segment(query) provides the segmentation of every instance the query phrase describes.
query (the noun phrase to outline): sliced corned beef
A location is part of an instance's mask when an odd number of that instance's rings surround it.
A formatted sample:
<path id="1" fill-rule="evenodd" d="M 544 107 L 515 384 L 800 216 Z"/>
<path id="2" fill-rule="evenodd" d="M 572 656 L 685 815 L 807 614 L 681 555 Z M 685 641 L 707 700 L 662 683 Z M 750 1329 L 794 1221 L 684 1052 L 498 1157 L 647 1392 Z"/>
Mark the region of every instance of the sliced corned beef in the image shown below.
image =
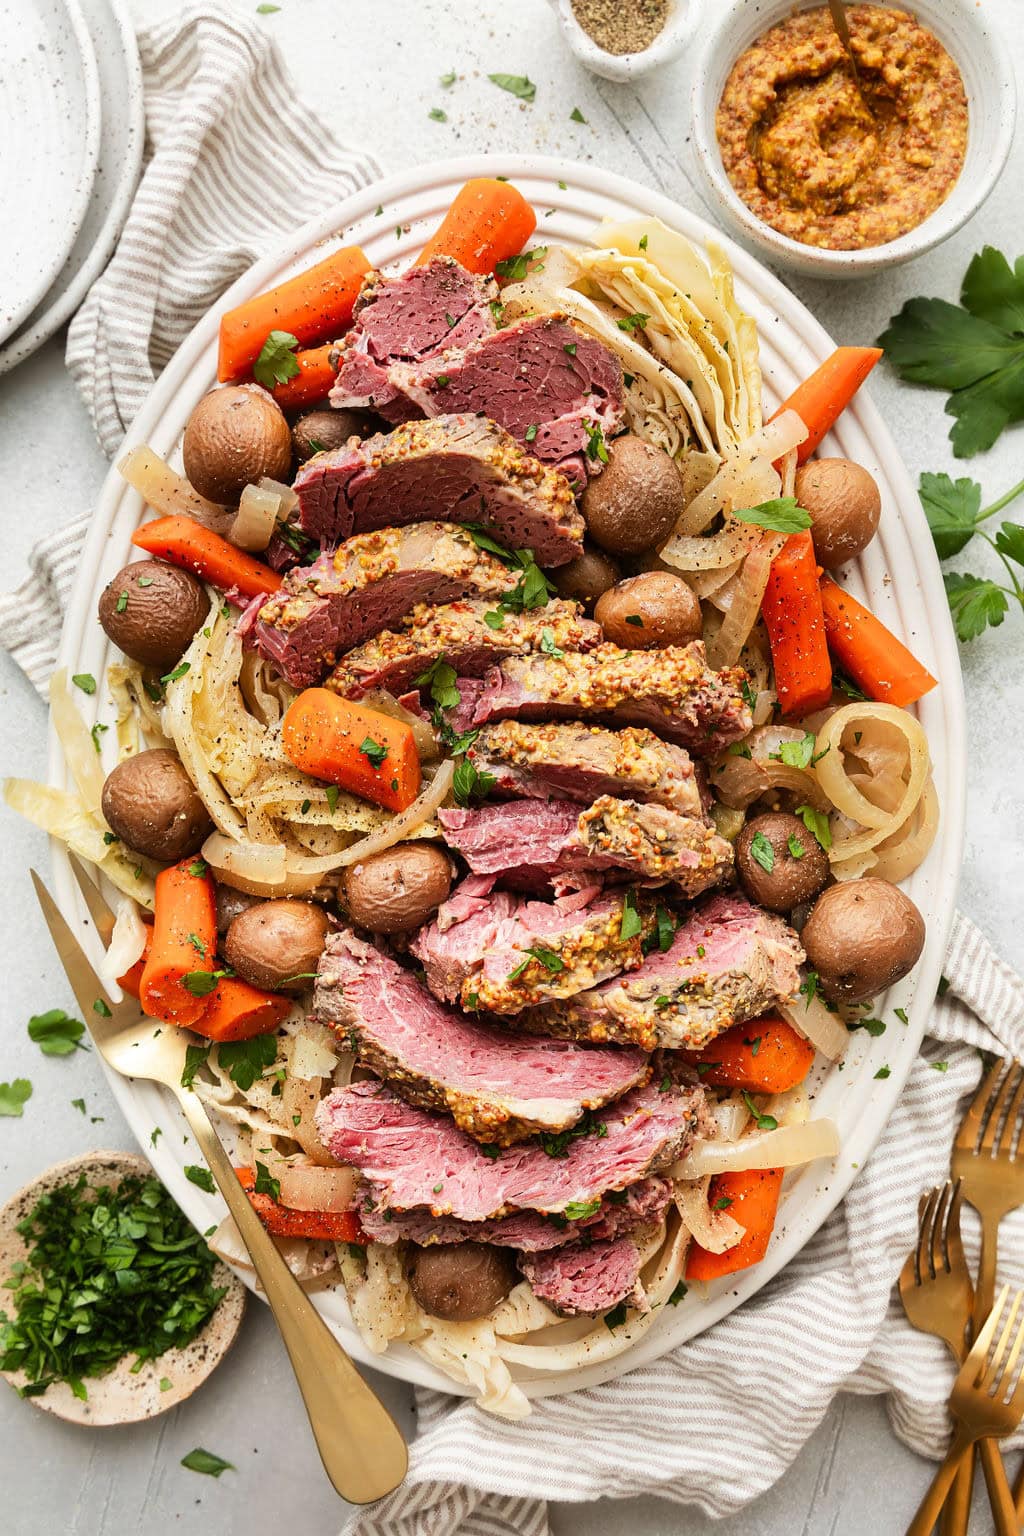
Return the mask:
<path id="1" fill-rule="evenodd" d="M 590 1242 L 607 1241 L 661 1220 L 672 1200 L 673 1188 L 671 1181 L 660 1176 L 643 1179 L 625 1190 L 602 1199 L 595 1210 L 571 1220 L 563 1216 L 549 1217 L 529 1210 L 487 1222 L 468 1222 L 449 1217 L 436 1217 L 424 1210 L 396 1213 L 377 1211 L 370 1198 L 359 1204 L 361 1226 L 373 1241 L 390 1245 L 405 1240 L 424 1246 L 472 1241 L 519 1249 L 523 1252 L 541 1252 L 566 1246 L 584 1236 Z"/>
<path id="2" fill-rule="evenodd" d="M 670 882 L 692 897 L 722 882 L 732 866 L 733 848 L 702 818 L 685 816 L 660 805 L 602 796 L 585 810 L 566 800 L 486 803 L 471 809 L 443 808 L 437 813 L 448 843 L 462 854 L 474 875 L 501 875 L 511 884 L 533 886 L 530 876 L 550 877 L 562 871 L 616 871 L 637 881 L 660 884 Z"/>
<path id="3" fill-rule="evenodd" d="M 548 902 L 518 898 L 507 892 L 496 892 L 459 919 L 459 890 L 434 921 L 419 930 L 409 947 L 424 966 L 427 984 L 437 996 L 466 1008 L 499 1014 L 514 1014 L 545 999 L 565 997 L 594 986 L 625 968 L 634 968 L 642 962 L 642 939 L 655 928 L 651 901 L 620 890 L 597 895 L 589 904 Z"/>
<path id="4" fill-rule="evenodd" d="M 423 413 L 389 382 L 388 371 L 393 364 L 422 362 L 447 347 L 462 347 L 494 332 L 495 324 L 491 303 L 499 296 L 494 279 L 473 275 L 449 257 L 436 257 L 425 265 L 411 267 L 398 277 L 372 272 L 365 281 L 355 306 L 353 326 L 343 341 L 340 368 L 329 398 L 336 408 L 372 409 L 395 424 Z"/>
<path id="5" fill-rule="evenodd" d="M 281 589 L 268 598 L 254 598 L 240 621 L 239 630 L 296 688 L 318 683 L 340 654 L 393 624 L 420 603 L 447 603 L 462 597 L 495 598 L 515 584 L 505 564 L 478 546 L 463 527 L 451 524 L 427 522 L 356 536 L 321 556 L 313 565 L 290 570 Z"/>
<path id="6" fill-rule="evenodd" d="M 382 632 L 346 655 L 327 682 L 327 686 L 344 697 L 357 698 L 369 688 L 384 688 L 399 697 L 440 656 L 463 677 L 479 677 L 504 657 L 554 650 L 588 650 L 601 643 L 601 628 L 585 617 L 579 604 L 556 600 L 539 609 L 503 612 L 491 601 L 465 600 L 437 607 L 422 605 L 404 620 L 399 630 Z"/>
<path id="7" fill-rule="evenodd" d="M 701 817 L 704 809 L 700 780 L 686 750 L 644 729 L 627 727 L 618 731 L 577 721 L 529 723 L 511 719 L 482 727 L 468 754 L 478 772 L 495 777 L 494 793 L 516 797 L 563 798 L 588 804 L 603 794 L 658 804 L 685 815 Z"/>
<path id="8" fill-rule="evenodd" d="M 567 1000 L 529 1011 L 517 1019 L 517 1028 L 535 1029 L 540 1033 L 604 1042 L 618 1040 L 643 1047 L 699 1048 L 733 1024 L 753 1018 L 794 995 L 799 982 L 798 967 L 804 957 L 797 935 L 783 920 L 754 906 L 739 895 L 718 895 L 696 907 L 678 929 L 668 952 L 652 951 L 639 968 Z"/>
<path id="9" fill-rule="evenodd" d="M 481 525 L 509 549 L 531 547 L 540 565 L 557 567 L 581 553 L 584 524 L 565 477 L 524 451 L 510 434 L 482 417 L 452 415 L 429 421 L 409 421 L 392 431 L 313 456 L 300 470 L 294 482 L 302 532 L 330 546 L 356 533 L 406 525 L 426 518 Z"/>
<path id="10" fill-rule="evenodd" d="M 652 1083 L 597 1111 L 572 1132 L 520 1144 L 491 1155 L 448 1118 L 413 1107 L 384 1084 L 369 1079 L 332 1092 L 316 1107 L 316 1125 L 324 1143 L 339 1162 L 358 1168 L 369 1185 L 375 1207 L 402 1211 L 423 1208 L 469 1221 L 483 1221 L 520 1210 L 564 1214 L 567 1208 L 598 1199 L 664 1169 L 686 1152 L 696 1135 L 708 1135 L 712 1128 L 701 1089 L 672 1087 L 664 1092 Z"/>
<path id="11" fill-rule="evenodd" d="M 578 330 L 562 316 L 548 315 L 525 318 L 469 345 L 459 344 L 423 362 L 391 367 L 388 380 L 428 418 L 445 413 L 477 413 L 497 422 L 541 460 L 560 466 L 573 478 L 601 468 L 594 432 L 610 438 L 623 422 L 623 375 L 620 360 L 605 344 Z M 587 451 L 592 439 L 596 447 L 590 457 Z"/>
<path id="12" fill-rule="evenodd" d="M 476 698 L 471 724 L 477 726 L 512 717 L 527 720 L 595 718 L 609 723 L 644 727 L 702 757 L 714 756 L 751 729 L 753 719 L 740 689 L 747 676 L 739 667 L 716 672 L 707 667 L 704 644 L 697 640 L 685 646 L 630 652 L 608 642 L 585 654 L 568 653 L 561 658 L 545 655 L 509 658 L 487 673 L 483 689 Z"/>
<path id="13" fill-rule="evenodd" d="M 314 1017 L 348 1041 L 361 1063 L 384 1076 L 410 1103 L 451 1112 L 456 1124 L 483 1143 L 509 1144 L 539 1131 L 558 1133 L 575 1125 L 586 1112 L 620 1096 L 650 1075 L 646 1057 L 640 1052 L 580 1047 L 505 1032 L 445 1007 L 389 956 L 345 929 L 330 936 L 319 964 L 314 996 Z"/>
<path id="14" fill-rule="evenodd" d="M 517 1264 L 537 1297 L 565 1316 L 603 1314 L 622 1302 L 640 1310 L 649 1310 L 640 1279 L 640 1254 L 635 1242 L 627 1235 L 608 1241 L 577 1243 L 551 1251 L 521 1255 Z"/>

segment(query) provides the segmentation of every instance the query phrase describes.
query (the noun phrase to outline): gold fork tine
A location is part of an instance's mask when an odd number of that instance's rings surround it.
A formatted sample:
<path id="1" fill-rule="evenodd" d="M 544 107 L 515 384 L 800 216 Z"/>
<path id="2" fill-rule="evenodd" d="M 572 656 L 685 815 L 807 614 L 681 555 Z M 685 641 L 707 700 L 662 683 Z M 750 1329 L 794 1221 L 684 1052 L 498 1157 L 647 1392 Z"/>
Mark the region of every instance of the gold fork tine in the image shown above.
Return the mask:
<path id="1" fill-rule="evenodd" d="M 1014 1061 L 1008 1064 L 1006 1072 L 1003 1078 L 984 1127 L 980 1147 L 982 1153 L 991 1153 L 996 1144 L 997 1133 L 999 1133 L 1013 1084 L 1016 1082 L 1020 1064 Z M 1002 1139 L 1000 1135 L 999 1144 L 1002 1151 Z"/>
<path id="2" fill-rule="evenodd" d="M 1018 1133 L 1015 1137 L 1011 1134 L 1007 1142 L 1007 1151 L 1012 1155 L 1016 1155 L 1020 1142 L 1020 1136 L 1021 1128 L 1020 1123 L 1022 1102 L 1024 1102 L 1024 1071 L 1022 1071 L 1019 1079 L 1018 1086 L 1013 1096 L 1007 1112 L 1006 1125 L 1009 1133 L 1015 1127 Z"/>
<path id="3" fill-rule="evenodd" d="M 54 943 L 88 1028 L 92 1031 L 98 1027 L 96 1003 L 101 1002 L 107 1010 L 105 1017 L 113 1017 L 125 1005 L 113 1003 L 54 900 L 35 870 L 31 868 L 30 872 L 37 896 Z"/>
<path id="4" fill-rule="evenodd" d="M 953 1197 L 945 1232 L 945 1255 L 947 1267 L 950 1271 L 964 1265 L 964 1255 L 961 1232 L 962 1180 L 957 1179 L 953 1187 Z"/>
<path id="5" fill-rule="evenodd" d="M 115 921 L 115 914 L 109 906 L 96 883 L 86 872 L 77 856 L 73 853 L 68 856 L 71 868 L 89 911 L 92 920 L 98 934 L 105 947 L 109 947 Z"/>
<path id="6" fill-rule="evenodd" d="M 974 1098 L 962 1122 L 955 1141 L 955 1146 L 961 1150 L 971 1152 L 976 1150 L 979 1132 L 991 1097 L 1006 1062 L 998 1057 L 993 1063 L 979 1085 Z"/>
<path id="7" fill-rule="evenodd" d="M 931 1249 L 931 1235 L 934 1218 L 934 1210 L 940 1193 L 936 1187 L 921 1196 L 919 1203 L 919 1224 L 918 1243 L 915 1252 L 915 1284 L 922 1285 L 929 1276 L 929 1257 Z M 934 1278 L 934 1270 L 930 1270 L 931 1278 Z"/>
<path id="8" fill-rule="evenodd" d="M 998 1396 L 1001 1400 L 1007 1401 L 1008 1390 L 1010 1395 L 1009 1400 L 1015 1395 L 1019 1382 L 1017 1371 L 1017 1366 L 1024 1340 L 1024 1317 L 1022 1317 L 1017 1330 L 1003 1376 L 999 1385 Z M 1021 1292 L 1017 1292 L 1018 1307 L 1021 1300 Z"/>
<path id="9" fill-rule="evenodd" d="M 951 1183 L 947 1180 L 941 1190 L 934 1217 L 930 1254 L 930 1272 L 933 1277 L 939 1272 L 948 1268 L 945 1250 L 945 1232 L 948 1206 L 951 1189 Z"/>
<path id="10" fill-rule="evenodd" d="M 978 1381 L 984 1375 L 988 1354 L 998 1322 L 1004 1308 L 1009 1289 L 1008 1285 L 1004 1284 L 995 1299 L 991 1310 L 983 1326 L 978 1333 L 961 1373 L 965 1381 L 972 1384 Z"/>
<path id="11" fill-rule="evenodd" d="M 1008 1345 L 1020 1299 L 1019 1293 L 1014 1299 L 1008 1316 L 983 1372 L 977 1379 L 977 1385 L 990 1393 L 996 1381 L 1002 1377 L 1002 1361 Z M 1001 1320 L 1006 1288 L 1001 1294 L 998 1307 L 992 1309 Z"/>

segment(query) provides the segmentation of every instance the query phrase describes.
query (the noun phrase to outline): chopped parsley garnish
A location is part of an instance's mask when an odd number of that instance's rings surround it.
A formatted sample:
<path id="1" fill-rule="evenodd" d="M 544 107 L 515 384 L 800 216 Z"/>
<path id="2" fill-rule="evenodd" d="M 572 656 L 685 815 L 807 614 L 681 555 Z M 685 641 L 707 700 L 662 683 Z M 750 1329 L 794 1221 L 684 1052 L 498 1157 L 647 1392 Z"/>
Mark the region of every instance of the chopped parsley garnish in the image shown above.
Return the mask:
<path id="1" fill-rule="evenodd" d="M 113 1013 L 103 998 L 96 998 L 93 1003 L 93 1011 L 102 1017 L 111 1018 Z"/>
<path id="2" fill-rule="evenodd" d="M 646 251 L 648 246 L 648 236 L 646 233 L 638 240 L 638 246 L 640 250 Z"/>
<path id="3" fill-rule="evenodd" d="M 377 742 L 371 736 L 366 736 L 360 745 L 359 750 L 361 754 L 365 755 L 375 768 L 379 768 L 388 755 L 388 748 Z"/>
<path id="4" fill-rule="evenodd" d="M 166 684 L 177 680 L 186 675 L 190 670 L 190 663 L 186 661 L 182 661 L 171 671 L 160 678 L 161 683 Z"/>
<path id="5" fill-rule="evenodd" d="M 525 952 L 528 958 L 509 973 L 507 979 L 512 980 L 516 979 L 523 974 L 529 963 L 529 958 L 536 959 L 550 974 L 556 974 L 564 970 L 564 963 L 557 953 L 541 945 L 535 945 L 529 947 Z"/>
<path id="6" fill-rule="evenodd" d="M 0 1117 L 22 1117 L 24 1105 L 31 1096 L 33 1091 L 31 1082 L 24 1078 L 17 1078 L 9 1083 L 0 1081 Z"/>
<path id="7" fill-rule="evenodd" d="M 80 1021 L 71 1017 L 62 1009 L 52 1009 L 41 1015 L 31 1017 L 28 1022 L 27 1031 L 30 1039 L 39 1046 L 43 1054 L 51 1056 L 68 1056 L 78 1049 L 88 1049 L 80 1043 L 86 1026 Z"/>
<path id="8" fill-rule="evenodd" d="M 734 511 L 732 516 L 739 521 L 770 531 L 793 534 L 810 528 L 812 521 L 808 513 L 801 508 L 794 497 L 783 497 L 764 502 L 754 507 Z"/>
<path id="9" fill-rule="evenodd" d="M 799 987 L 799 994 L 805 997 L 805 1006 L 809 1006 L 818 994 L 820 978 L 817 972 L 812 969 L 808 969 Z"/>
<path id="10" fill-rule="evenodd" d="M 216 1187 L 211 1173 L 208 1168 L 198 1165 L 186 1165 L 184 1171 L 187 1179 L 201 1189 L 211 1194 L 216 1192 Z"/>
<path id="11" fill-rule="evenodd" d="M 624 332 L 631 333 L 643 328 L 651 316 L 642 312 L 636 312 L 616 320 L 617 327 Z"/>
<path id="12" fill-rule="evenodd" d="M 524 441 L 528 443 L 535 441 L 539 429 L 537 424 L 531 424 L 526 427 L 524 434 Z"/>
<path id="13" fill-rule="evenodd" d="M 501 327 L 504 319 L 504 307 L 500 300 L 493 300 L 489 302 L 489 307 L 496 326 Z"/>
<path id="14" fill-rule="evenodd" d="M 604 464 L 609 463 L 609 454 L 605 443 L 602 429 L 599 423 L 589 423 L 584 420 L 583 425 L 588 437 L 586 448 L 587 457 L 592 461 L 598 461 Z"/>
<path id="15" fill-rule="evenodd" d="M 728 1209 L 733 1204 L 733 1198 L 726 1196 L 722 1196 L 713 1201 L 712 1209 L 719 1211 Z"/>
<path id="16" fill-rule="evenodd" d="M 645 941 L 644 948 L 646 954 L 656 948 L 663 954 L 671 948 L 679 922 L 672 913 L 665 907 L 657 905 L 655 915 L 655 931 L 649 940 Z"/>
<path id="17" fill-rule="evenodd" d="M 600 1209 L 601 1200 L 599 1197 L 588 1201 L 569 1201 L 564 1209 L 564 1214 L 568 1221 L 578 1221 L 583 1220 L 593 1215 Z"/>
<path id="18" fill-rule="evenodd" d="M 680 1278 L 669 1298 L 667 1304 L 671 1306 L 676 1306 L 685 1298 L 688 1293 L 688 1287 L 685 1281 Z"/>
<path id="19" fill-rule="evenodd" d="M 632 939 L 642 932 L 642 921 L 637 907 L 636 892 L 630 888 L 624 895 L 620 927 L 620 940 L 625 941 Z"/>
<path id="20" fill-rule="evenodd" d="M 329 813 L 332 817 L 337 809 L 340 793 L 340 788 L 336 785 L 326 785 L 324 791 Z"/>
<path id="21" fill-rule="evenodd" d="M 629 614 L 625 616 L 625 622 L 636 627 L 644 627 L 644 622 L 642 616 L 638 614 Z"/>
<path id="22" fill-rule="evenodd" d="M 505 615 L 502 611 L 497 609 L 488 611 L 483 614 L 484 621 L 493 631 L 501 630 L 504 626 Z"/>
<path id="23" fill-rule="evenodd" d="M 188 872 L 190 876 L 198 878 L 206 877 L 207 872 L 207 867 L 206 862 L 200 859 L 195 859 L 189 866 Z"/>
<path id="24" fill-rule="evenodd" d="M 573 1127 L 557 1133 L 541 1133 L 538 1138 L 541 1147 L 545 1154 L 553 1158 L 560 1158 L 566 1156 L 571 1142 L 582 1137 L 592 1135 L 602 1139 L 608 1135 L 607 1126 L 604 1122 L 595 1119 L 591 1111 L 587 1111 Z"/>
<path id="25" fill-rule="evenodd" d="M 155 1177 L 128 1175 L 115 1187 L 88 1188 L 84 1175 L 45 1194 L 18 1227 L 29 1251 L 12 1287 L 12 1304 L 0 1323 L 0 1369 L 25 1371 L 29 1380 L 21 1395 L 40 1395 L 53 1382 L 66 1381 L 78 1398 L 87 1399 L 84 1378 L 105 1375 L 124 1356 L 134 1356 L 139 1363 L 188 1344 L 206 1323 L 225 1292 L 211 1283 L 216 1258 Z"/>
<path id="26" fill-rule="evenodd" d="M 277 1060 L 278 1041 L 275 1034 L 269 1033 L 234 1042 L 223 1042 L 218 1047 L 218 1060 L 221 1066 L 227 1070 L 232 1081 L 245 1093 Z"/>
<path id="27" fill-rule="evenodd" d="M 874 1075 L 875 1080 L 883 1080 L 888 1078 L 891 1074 L 891 1069 L 887 1066 L 883 1066 L 878 1069 Z"/>
<path id="28" fill-rule="evenodd" d="M 455 767 L 452 786 L 454 798 L 459 805 L 468 806 L 475 799 L 482 799 L 490 793 L 497 781 L 495 775 L 479 772 L 471 760 L 463 755 Z"/>
<path id="29" fill-rule="evenodd" d="M 832 838 L 828 815 L 806 803 L 796 807 L 795 814 L 801 817 L 807 830 L 814 836 L 822 848 L 828 851 L 832 845 Z"/>
<path id="30" fill-rule="evenodd" d="M 109 727 L 101 722 L 96 722 L 91 728 L 90 733 L 95 751 L 99 754 L 101 750 L 100 741 L 100 736 L 108 731 Z"/>
<path id="31" fill-rule="evenodd" d="M 258 1194 L 265 1194 L 278 1203 L 280 1202 L 280 1180 L 271 1176 L 268 1169 L 264 1163 L 256 1161 L 255 1166 L 255 1175 L 254 1192 Z"/>
<path id="32" fill-rule="evenodd" d="M 787 848 L 791 857 L 796 860 L 803 858 L 806 851 L 800 839 L 794 834 L 790 834 L 787 839 Z"/>
<path id="33" fill-rule="evenodd" d="M 428 116 L 431 120 L 444 123 L 448 120 L 446 111 L 438 107 L 434 107 L 429 110 Z M 456 323 L 453 320 L 452 324 Z"/>
<path id="34" fill-rule="evenodd" d="M 775 861 L 775 852 L 772 844 L 762 831 L 758 831 L 754 835 L 750 845 L 750 853 L 754 860 L 767 872 L 773 872 Z"/>
<path id="35" fill-rule="evenodd" d="M 751 711 L 755 708 L 757 701 L 757 693 L 753 688 L 748 677 L 744 676 L 740 684 L 740 689 L 744 702 Z"/>
<path id="36" fill-rule="evenodd" d="M 620 1301 L 615 1307 L 605 1314 L 604 1321 L 609 1330 L 613 1331 L 624 1323 L 627 1317 L 627 1307 L 625 1301 Z"/>
<path id="37" fill-rule="evenodd" d="M 181 979 L 181 983 L 192 996 L 199 998 L 208 996 L 215 990 L 219 981 L 229 974 L 226 970 L 203 970 L 199 969 L 185 974 Z"/>
<path id="38" fill-rule="evenodd" d="M 496 1144 L 480 1144 L 479 1149 L 483 1155 L 492 1160 L 497 1159 L 500 1155 L 502 1149 Z"/>
<path id="39" fill-rule="evenodd" d="M 578 343 L 568 343 L 563 345 L 563 349 L 569 356 L 574 357 L 577 355 Z"/>
<path id="40" fill-rule="evenodd" d="M 308 799 L 304 799 L 300 805 L 300 814 L 304 816 L 308 813 L 311 808 L 311 801 Z"/>
<path id="41" fill-rule="evenodd" d="M 457 685 L 457 675 L 453 667 L 445 661 L 442 653 L 427 670 L 414 679 L 414 687 L 419 688 L 426 688 L 434 705 L 440 710 L 449 710 L 458 706 L 461 701 L 461 695 Z"/>
<path id="42" fill-rule="evenodd" d="M 455 84 L 457 77 L 456 70 L 452 68 L 439 78 L 440 85 L 445 88 L 449 88 Z"/>
<path id="43" fill-rule="evenodd" d="M 671 1005 L 671 999 L 668 995 L 662 994 L 654 998 L 654 1007 L 656 1011 L 662 1011 Z"/>
<path id="44" fill-rule="evenodd" d="M 234 1465 L 200 1447 L 196 1447 L 182 1458 L 180 1465 L 189 1470 L 206 1475 L 218 1477 L 226 1470 L 235 1470 Z"/>
<path id="45" fill-rule="evenodd" d="M 72 676 L 72 682 L 76 686 L 84 693 L 88 695 L 94 695 L 96 691 L 96 682 L 92 674 L 76 674 Z"/>
<path id="46" fill-rule="evenodd" d="M 536 85 L 526 75 L 515 75 L 504 73 L 495 73 L 487 75 L 490 81 L 503 90 L 528 103 L 532 103 L 536 95 Z"/>
<path id="47" fill-rule="evenodd" d="M 542 653 L 558 659 L 564 656 L 565 652 L 556 644 L 553 630 L 549 627 L 544 627 L 541 632 L 540 649 Z"/>
<path id="48" fill-rule="evenodd" d="M 850 1021 L 847 1028 L 851 1031 L 862 1029 L 873 1039 L 885 1033 L 886 1025 L 882 1020 L 872 1017 Z"/>
<path id="49" fill-rule="evenodd" d="M 295 355 L 299 342 L 295 336 L 283 330 L 272 330 L 267 337 L 253 366 L 253 376 L 257 382 L 270 391 L 276 385 L 285 383 L 299 374 L 300 370 Z"/>
<path id="50" fill-rule="evenodd" d="M 930 1062 L 931 1069 L 941 1072 L 947 1072 L 949 1063 L 946 1061 Z"/>
<path id="51" fill-rule="evenodd" d="M 760 1112 L 755 1105 L 749 1092 L 743 1091 L 742 1097 L 759 1130 L 769 1131 L 778 1129 L 778 1120 L 770 1115 Z"/>
<path id="52" fill-rule="evenodd" d="M 578 107 L 579 106 L 575 106 L 570 114 L 570 120 L 577 123 L 586 124 L 587 120 Z"/>
<path id="53" fill-rule="evenodd" d="M 123 613 L 126 609 L 128 605 L 128 591 L 124 588 L 119 595 L 115 607 L 116 613 Z"/>
<path id="54" fill-rule="evenodd" d="M 541 261 L 546 257 L 548 249 L 546 246 L 539 246 L 496 263 L 495 269 L 496 275 L 508 282 L 519 282 L 524 280 L 528 274 L 531 264 Z"/>
<path id="55" fill-rule="evenodd" d="M 895 1007 L 894 1012 L 895 1016 L 902 1024 L 907 1025 L 909 1021 L 908 1019 L 908 1015 L 905 1009 L 899 1007 Z"/>

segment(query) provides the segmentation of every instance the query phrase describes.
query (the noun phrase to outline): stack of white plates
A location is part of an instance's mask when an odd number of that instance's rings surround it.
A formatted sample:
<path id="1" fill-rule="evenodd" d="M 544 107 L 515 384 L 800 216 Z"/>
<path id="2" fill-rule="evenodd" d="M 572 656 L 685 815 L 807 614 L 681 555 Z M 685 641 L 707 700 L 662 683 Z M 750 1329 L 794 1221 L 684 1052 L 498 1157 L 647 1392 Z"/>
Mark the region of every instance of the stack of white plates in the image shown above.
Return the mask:
<path id="1" fill-rule="evenodd" d="M 3 238 L 0 242 L 0 374 L 24 360 L 69 319 L 112 254 L 138 180 L 144 139 L 143 99 L 138 54 L 126 0 L 0 0 L 0 140 L 0 207 L 3 211 Z"/>

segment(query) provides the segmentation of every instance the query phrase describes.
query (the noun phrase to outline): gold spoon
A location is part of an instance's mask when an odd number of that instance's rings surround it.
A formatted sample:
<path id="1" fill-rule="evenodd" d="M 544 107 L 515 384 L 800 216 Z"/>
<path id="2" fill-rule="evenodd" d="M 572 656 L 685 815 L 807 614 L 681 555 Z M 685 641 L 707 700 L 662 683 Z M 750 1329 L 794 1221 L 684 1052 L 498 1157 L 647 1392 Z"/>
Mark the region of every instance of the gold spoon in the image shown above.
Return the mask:
<path id="1" fill-rule="evenodd" d="M 834 27 L 847 56 L 857 90 L 869 115 L 874 116 L 873 108 L 865 92 L 859 73 L 852 45 L 852 41 L 844 4 L 844 0 L 828 0 L 828 6 Z"/>

